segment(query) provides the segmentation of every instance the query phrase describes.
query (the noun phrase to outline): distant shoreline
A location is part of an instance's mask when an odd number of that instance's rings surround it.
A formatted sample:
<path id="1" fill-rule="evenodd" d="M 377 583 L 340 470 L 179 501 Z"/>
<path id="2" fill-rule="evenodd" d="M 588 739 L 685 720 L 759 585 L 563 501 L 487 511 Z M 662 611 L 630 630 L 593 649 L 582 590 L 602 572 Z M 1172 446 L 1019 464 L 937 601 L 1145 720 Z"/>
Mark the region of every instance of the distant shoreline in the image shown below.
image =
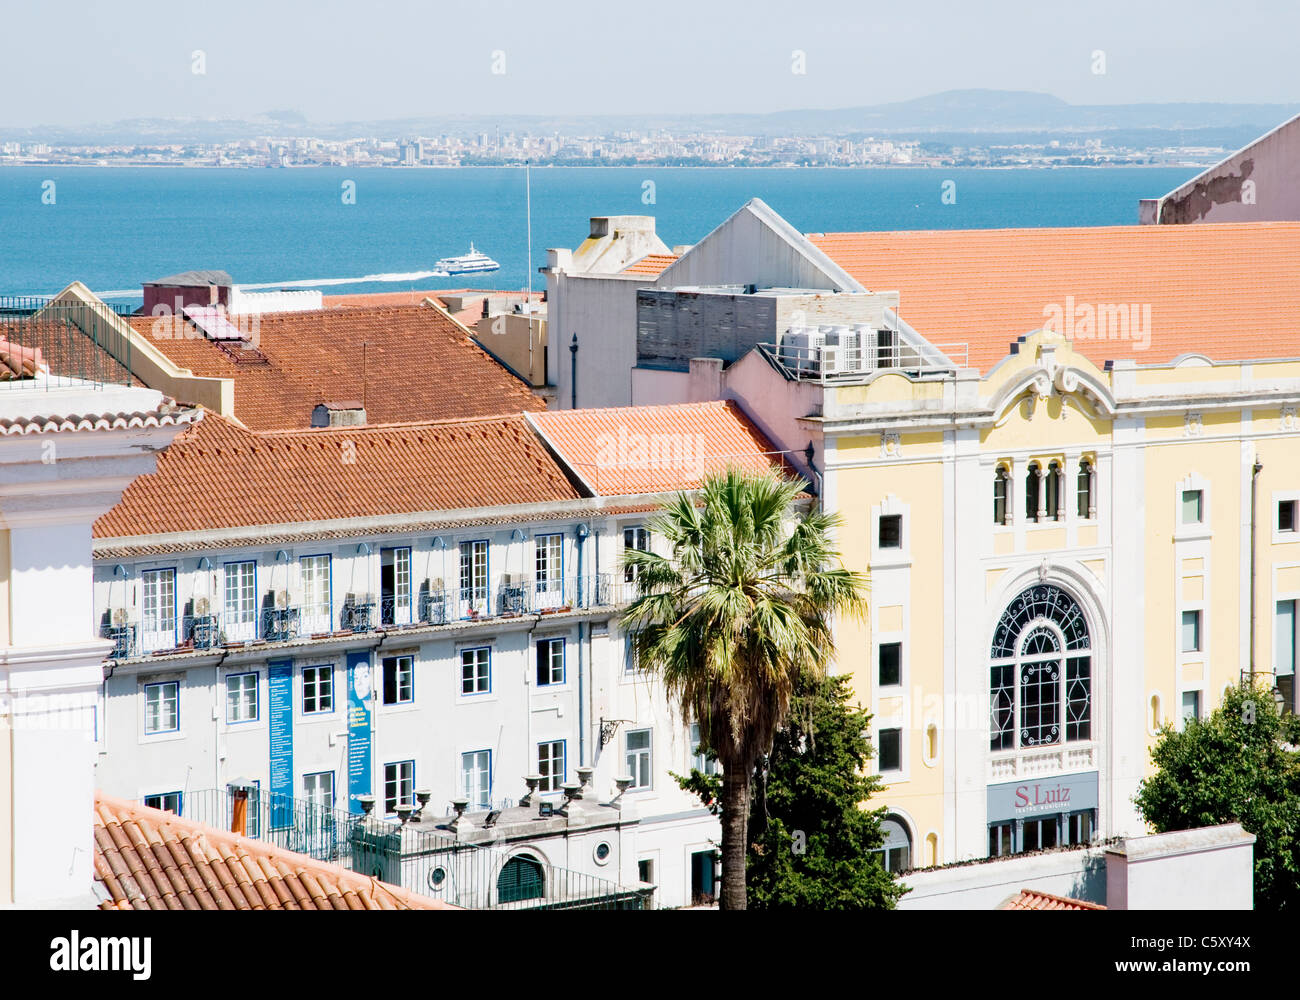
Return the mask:
<path id="1" fill-rule="evenodd" d="M 725 164 L 709 165 L 697 164 L 685 165 L 656 163 L 638 164 L 529 164 L 534 169 L 578 169 L 623 170 L 663 169 L 712 171 L 741 170 L 803 171 L 810 170 L 860 171 L 939 170 L 1024 170 L 1201 169 L 1214 165 L 1219 159 L 1205 162 L 1158 163 L 1046 164 L 1025 163 L 985 165 L 963 164 L 876 164 L 846 165 L 838 164 L 792 165 L 757 164 L 751 165 Z M 175 163 L 0 163 L 0 168 L 117 169 L 153 169 L 269 171 L 354 170 L 421 171 L 524 169 L 524 164 L 420 165 L 345 165 L 305 164 L 279 167 Z"/>

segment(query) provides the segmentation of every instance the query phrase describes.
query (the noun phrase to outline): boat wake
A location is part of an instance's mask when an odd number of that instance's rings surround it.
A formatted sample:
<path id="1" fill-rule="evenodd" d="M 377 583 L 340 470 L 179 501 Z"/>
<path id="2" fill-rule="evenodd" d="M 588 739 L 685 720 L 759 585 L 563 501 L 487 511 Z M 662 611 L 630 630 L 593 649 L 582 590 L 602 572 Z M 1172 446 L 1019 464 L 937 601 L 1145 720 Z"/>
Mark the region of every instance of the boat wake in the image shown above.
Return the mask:
<path id="1" fill-rule="evenodd" d="M 423 270 L 425 271 L 372 274 L 359 277 L 339 278 L 309 279 L 246 284 L 238 284 L 239 288 L 245 290 L 299 288 L 309 288 L 368 283 L 380 283 L 409 282 L 434 277 L 448 277 L 449 273 L 444 270 Z M 94 293 L 102 299 L 111 298 L 139 297 L 141 293 L 139 288 L 124 290 L 113 290 Z"/>

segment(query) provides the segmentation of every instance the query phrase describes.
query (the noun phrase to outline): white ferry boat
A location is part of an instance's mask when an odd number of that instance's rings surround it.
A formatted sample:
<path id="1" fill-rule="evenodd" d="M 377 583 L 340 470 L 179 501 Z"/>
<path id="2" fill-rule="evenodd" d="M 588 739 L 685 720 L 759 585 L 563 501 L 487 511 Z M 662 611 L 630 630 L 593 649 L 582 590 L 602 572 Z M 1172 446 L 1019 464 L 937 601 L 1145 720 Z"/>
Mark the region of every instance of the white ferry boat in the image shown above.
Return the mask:
<path id="1" fill-rule="evenodd" d="M 476 251 L 472 243 L 468 254 L 440 259 L 434 266 L 435 270 L 444 273 L 449 276 L 459 274 L 489 272 L 499 270 L 500 264 L 481 252 Z"/>

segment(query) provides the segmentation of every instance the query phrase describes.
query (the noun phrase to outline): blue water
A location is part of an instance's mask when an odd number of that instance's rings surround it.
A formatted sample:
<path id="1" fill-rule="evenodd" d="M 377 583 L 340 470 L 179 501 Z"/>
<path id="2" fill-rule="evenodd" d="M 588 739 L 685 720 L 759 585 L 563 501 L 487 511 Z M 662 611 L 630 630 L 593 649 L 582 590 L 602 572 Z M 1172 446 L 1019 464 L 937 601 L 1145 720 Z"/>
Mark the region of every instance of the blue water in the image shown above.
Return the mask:
<path id="1" fill-rule="evenodd" d="M 527 274 L 524 172 L 513 168 L 427 169 L 244 169 L 11 167 L 0 169 L 0 294 L 54 293 L 76 278 L 97 291 L 134 289 L 143 281 L 196 267 L 226 270 L 241 284 L 427 271 L 438 258 L 466 252 L 471 241 L 503 266 L 492 274 L 386 283 L 358 283 L 324 289 L 327 293 L 458 287 L 523 288 Z M 1160 196 L 1199 172 L 1193 168 L 1127 168 L 1032 170 L 838 169 L 540 168 L 532 171 L 533 267 L 544 265 L 546 247 L 576 247 L 587 234 L 587 217 L 610 214 L 654 214 L 660 236 L 669 246 L 696 242 L 751 197 L 759 196 L 802 232 L 1135 224 L 1139 198 Z M 955 181 L 956 204 L 942 203 L 942 184 Z M 343 182 L 355 182 L 355 204 L 343 203 Z M 54 204 L 42 202 L 52 180 Z"/>

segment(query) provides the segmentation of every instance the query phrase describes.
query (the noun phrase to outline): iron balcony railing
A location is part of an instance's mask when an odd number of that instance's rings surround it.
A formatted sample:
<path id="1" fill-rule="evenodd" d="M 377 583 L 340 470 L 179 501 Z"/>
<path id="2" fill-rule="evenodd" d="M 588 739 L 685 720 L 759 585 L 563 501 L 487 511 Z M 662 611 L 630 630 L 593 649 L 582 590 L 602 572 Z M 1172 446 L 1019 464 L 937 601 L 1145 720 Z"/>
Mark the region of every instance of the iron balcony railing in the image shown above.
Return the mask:
<path id="1" fill-rule="evenodd" d="M 123 317 L 130 312 L 125 307 L 70 299 L 54 302 L 42 297 L 0 296 L 0 389 L 54 388 L 87 383 L 95 386 L 133 384 L 131 337 L 124 335 Z"/>
<path id="2" fill-rule="evenodd" d="M 494 848 L 458 841 L 450 831 L 422 829 L 397 821 L 358 815 L 248 786 L 243 835 L 323 861 L 333 863 L 402 888 L 461 907 L 483 909 L 650 909 L 653 890 L 650 886 L 626 887 L 594 875 L 547 865 L 530 856 L 518 859 Z M 233 829 L 236 792 L 231 786 L 186 793 L 180 805 L 183 816 L 225 830 Z"/>
<path id="3" fill-rule="evenodd" d="M 824 384 L 859 381 L 883 371 L 893 371 L 915 375 L 930 375 L 954 372 L 968 365 L 969 344 L 896 343 L 890 344 L 846 347 L 835 344 L 809 345 L 788 342 L 759 345 L 794 379 Z"/>
<path id="4" fill-rule="evenodd" d="M 493 588 L 422 589 L 411 596 L 382 594 L 377 602 L 364 595 L 349 595 L 335 613 L 330 609 L 286 601 L 283 606 L 239 609 L 211 609 L 196 600 L 177 615 L 159 613 L 144 615 L 120 607 L 104 613 L 99 634 L 115 643 L 108 656 L 113 659 L 328 637 L 339 634 L 447 625 L 531 615 L 555 614 L 625 604 L 635 597 L 635 584 L 620 573 L 558 579 L 508 578 Z"/>

